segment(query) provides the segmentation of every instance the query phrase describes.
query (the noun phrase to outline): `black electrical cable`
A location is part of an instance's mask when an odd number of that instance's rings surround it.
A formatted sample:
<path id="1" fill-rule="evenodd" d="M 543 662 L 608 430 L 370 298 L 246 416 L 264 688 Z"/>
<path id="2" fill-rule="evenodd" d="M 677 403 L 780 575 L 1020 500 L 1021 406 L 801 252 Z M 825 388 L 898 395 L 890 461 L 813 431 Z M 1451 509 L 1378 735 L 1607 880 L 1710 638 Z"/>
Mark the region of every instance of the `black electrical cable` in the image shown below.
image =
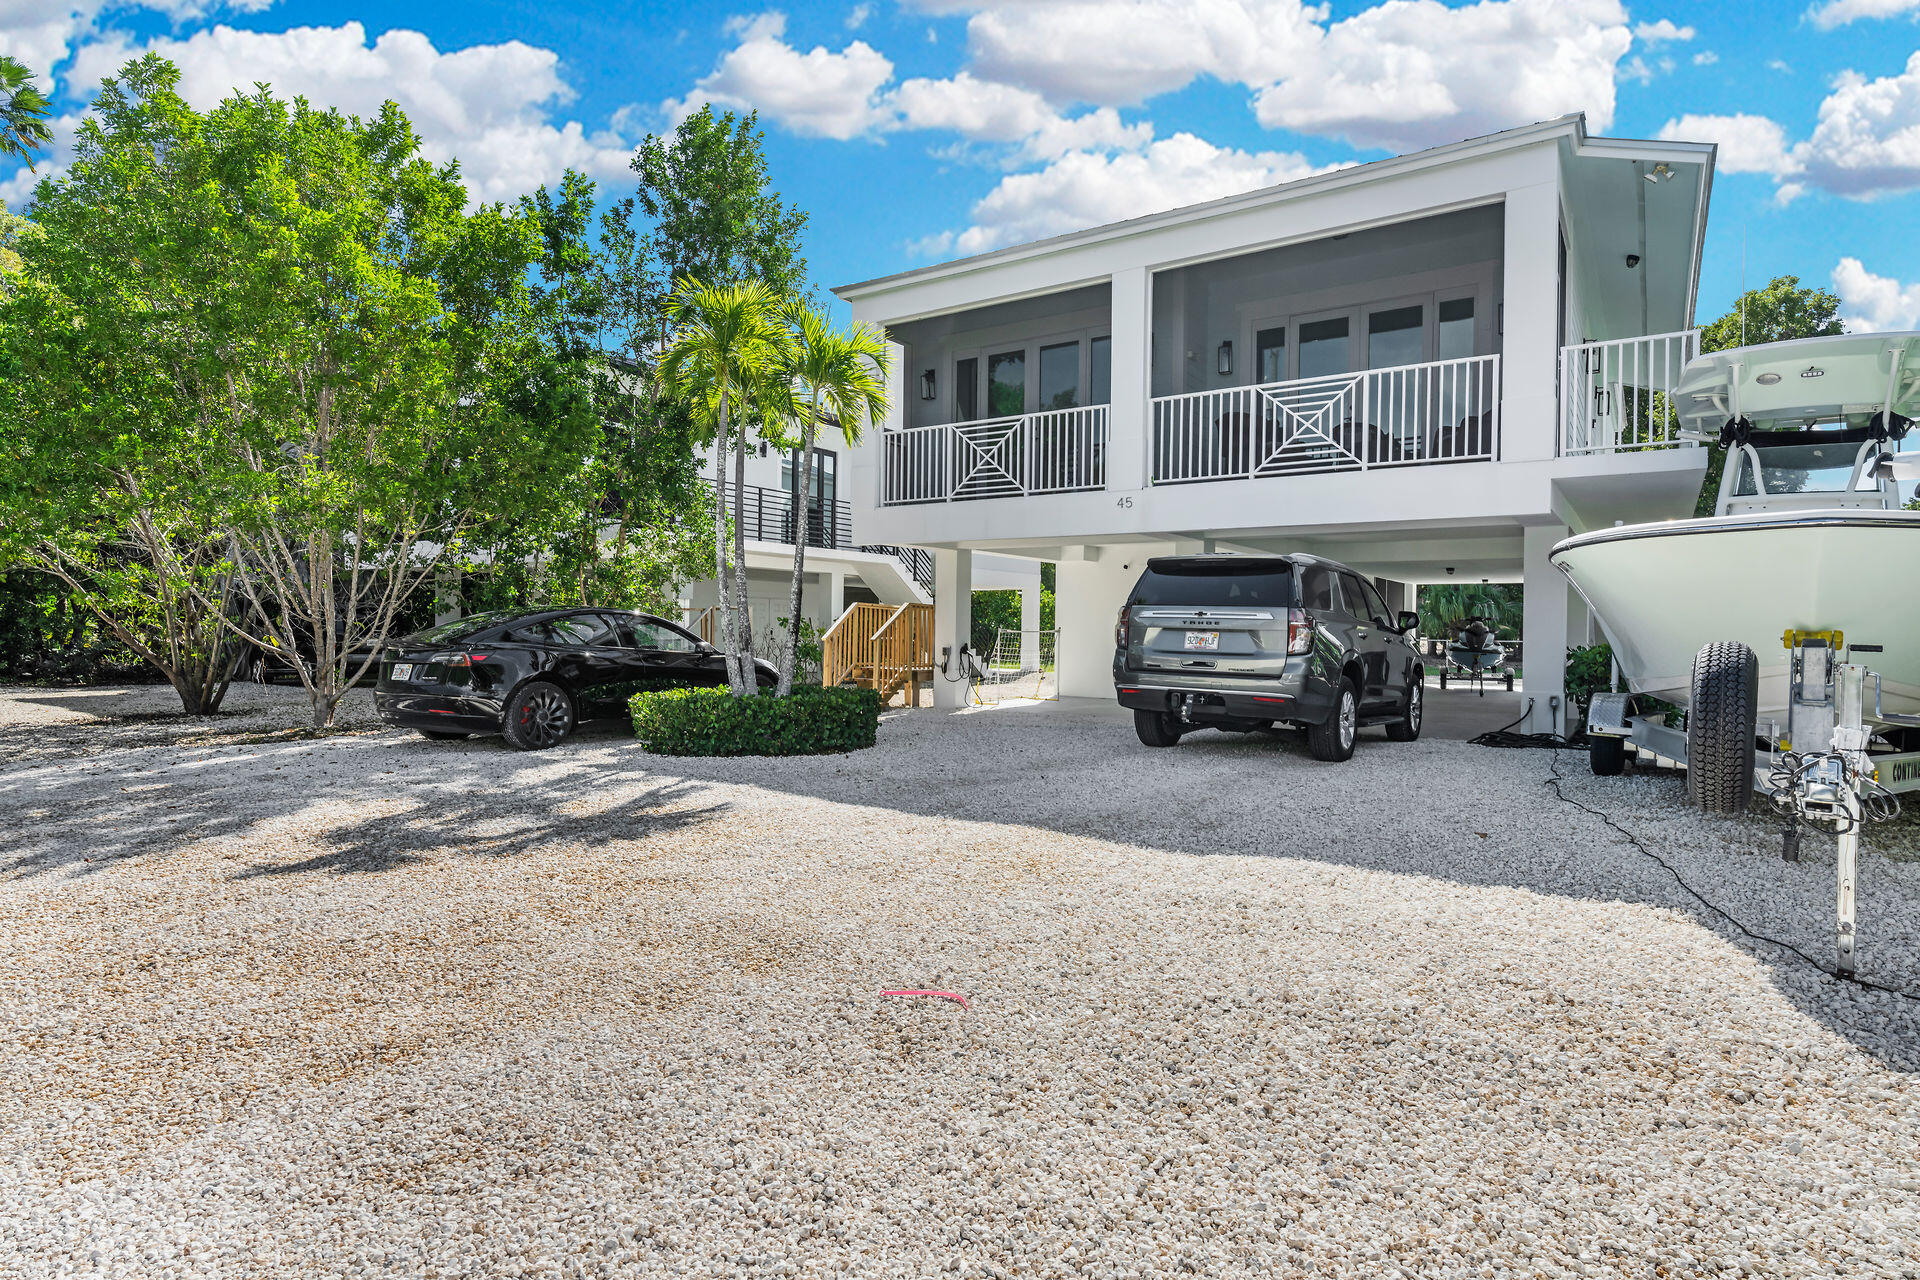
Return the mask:
<path id="1" fill-rule="evenodd" d="M 1675 867 L 1647 846 L 1633 833 L 1604 812 L 1566 795 L 1561 786 L 1562 778 L 1558 768 L 1558 749 L 1552 756 L 1551 774 L 1548 780 L 1558 799 L 1597 818 L 1628 841 L 1636 850 L 1662 867 L 1688 895 L 1750 939 L 1779 948 L 1800 959 L 1816 971 L 1839 980 L 1920 1004 L 1920 994 L 1829 970 L 1816 959 L 1790 942 L 1758 932 L 1706 897 L 1685 880 Z"/>
<path id="2" fill-rule="evenodd" d="M 1506 726 L 1480 734 L 1469 740 L 1470 745 L 1495 748 L 1564 748 L 1584 745 L 1584 735 L 1573 739 L 1550 733 L 1515 733 L 1510 731 L 1530 715 L 1535 702 L 1529 698 L 1520 716 Z"/>

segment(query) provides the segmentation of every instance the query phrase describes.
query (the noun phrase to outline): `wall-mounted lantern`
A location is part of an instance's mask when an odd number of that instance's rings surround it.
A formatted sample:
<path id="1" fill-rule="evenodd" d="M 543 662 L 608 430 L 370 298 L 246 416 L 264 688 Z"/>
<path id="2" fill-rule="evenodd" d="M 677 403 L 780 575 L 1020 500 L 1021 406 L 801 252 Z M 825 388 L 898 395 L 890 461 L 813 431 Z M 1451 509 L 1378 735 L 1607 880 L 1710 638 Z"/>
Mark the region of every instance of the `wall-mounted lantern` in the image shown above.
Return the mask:
<path id="1" fill-rule="evenodd" d="M 920 396 L 922 400 L 930 401 L 936 399 L 935 373 L 934 369 L 927 369 L 920 375 Z"/>
<path id="2" fill-rule="evenodd" d="M 1232 363 L 1233 345 L 1230 340 L 1221 342 L 1218 348 L 1217 355 L 1217 370 L 1220 375 L 1229 375 L 1233 372 Z"/>

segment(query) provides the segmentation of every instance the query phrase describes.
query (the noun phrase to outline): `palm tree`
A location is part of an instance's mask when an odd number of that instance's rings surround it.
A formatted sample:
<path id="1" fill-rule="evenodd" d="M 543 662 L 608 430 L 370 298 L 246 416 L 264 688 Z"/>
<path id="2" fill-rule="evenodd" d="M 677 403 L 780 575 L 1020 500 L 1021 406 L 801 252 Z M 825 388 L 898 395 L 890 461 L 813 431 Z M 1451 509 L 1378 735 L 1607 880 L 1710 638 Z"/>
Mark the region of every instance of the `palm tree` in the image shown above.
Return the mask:
<path id="1" fill-rule="evenodd" d="M 27 67 L 12 57 L 0 55 L 0 156 L 10 156 L 26 163 L 29 171 L 33 171 L 35 155 L 51 143 L 52 133 L 45 121 L 50 112 L 50 102 L 37 88 Z"/>
<path id="2" fill-rule="evenodd" d="M 862 324 L 844 332 L 835 331 L 825 313 L 800 302 L 789 303 L 786 318 L 792 334 L 787 372 L 789 383 L 806 399 L 797 407 L 801 436 L 802 465 L 796 477 L 794 555 L 788 616 L 788 634 L 778 656 L 778 696 L 790 694 L 801 628 L 801 602 L 817 435 L 822 409 L 827 410 L 848 447 L 857 444 L 867 421 L 878 426 L 888 409 L 885 383 L 888 361 L 883 334 Z"/>
<path id="3" fill-rule="evenodd" d="M 790 340 L 776 296 L 758 281 L 726 286 L 709 286 L 692 279 L 681 279 L 669 302 L 669 320 L 673 331 L 658 368 L 662 382 L 690 398 L 699 416 L 713 426 L 715 435 L 714 530 L 723 637 L 729 683 L 737 697 L 758 692 L 750 659 L 743 540 L 737 515 L 735 573 L 728 575 L 726 524 L 726 462 L 731 448 L 736 460 L 736 495 L 743 489 L 745 447 L 748 422 L 778 417 L 777 391 Z"/>

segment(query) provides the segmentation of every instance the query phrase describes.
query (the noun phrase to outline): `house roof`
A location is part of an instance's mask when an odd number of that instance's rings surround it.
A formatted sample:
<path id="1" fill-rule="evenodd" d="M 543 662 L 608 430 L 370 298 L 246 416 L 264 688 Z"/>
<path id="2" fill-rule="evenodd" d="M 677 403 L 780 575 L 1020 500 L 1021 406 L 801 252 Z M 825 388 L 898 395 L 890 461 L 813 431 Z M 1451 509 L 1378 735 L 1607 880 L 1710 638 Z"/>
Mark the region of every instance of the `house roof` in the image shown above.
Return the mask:
<path id="1" fill-rule="evenodd" d="M 1711 166 L 1717 148 L 1711 143 L 1593 137 L 1587 134 L 1584 113 L 1572 114 L 1402 155 L 1353 165 L 1287 182 L 919 268 L 835 287 L 832 292 L 845 301 L 905 284 L 932 280 L 1076 247 L 1134 235 L 1241 210 L 1493 154 L 1554 139 L 1566 139 L 1577 154 L 1620 159 L 1669 159 Z"/>

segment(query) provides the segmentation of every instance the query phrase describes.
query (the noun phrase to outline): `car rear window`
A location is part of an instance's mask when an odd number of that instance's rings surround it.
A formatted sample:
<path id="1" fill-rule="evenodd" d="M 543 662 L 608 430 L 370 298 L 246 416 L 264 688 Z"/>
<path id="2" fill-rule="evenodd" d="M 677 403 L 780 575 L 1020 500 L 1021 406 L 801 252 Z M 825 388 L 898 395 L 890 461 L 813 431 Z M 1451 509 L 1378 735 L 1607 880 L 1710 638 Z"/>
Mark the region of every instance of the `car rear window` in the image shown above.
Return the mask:
<path id="1" fill-rule="evenodd" d="M 496 610 L 473 614 L 430 628 L 415 633 L 407 638 L 409 642 L 436 644 L 464 639 L 520 615 L 518 610 Z"/>
<path id="2" fill-rule="evenodd" d="M 1270 561 L 1243 566 L 1151 563 L 1137 584 L 1129 603 L 1147 606 L 1203 607 L 1238 606 L 1272 608 L 1287 608 L 1293 604 L 1292 573 L 1288 566 Z"/>

